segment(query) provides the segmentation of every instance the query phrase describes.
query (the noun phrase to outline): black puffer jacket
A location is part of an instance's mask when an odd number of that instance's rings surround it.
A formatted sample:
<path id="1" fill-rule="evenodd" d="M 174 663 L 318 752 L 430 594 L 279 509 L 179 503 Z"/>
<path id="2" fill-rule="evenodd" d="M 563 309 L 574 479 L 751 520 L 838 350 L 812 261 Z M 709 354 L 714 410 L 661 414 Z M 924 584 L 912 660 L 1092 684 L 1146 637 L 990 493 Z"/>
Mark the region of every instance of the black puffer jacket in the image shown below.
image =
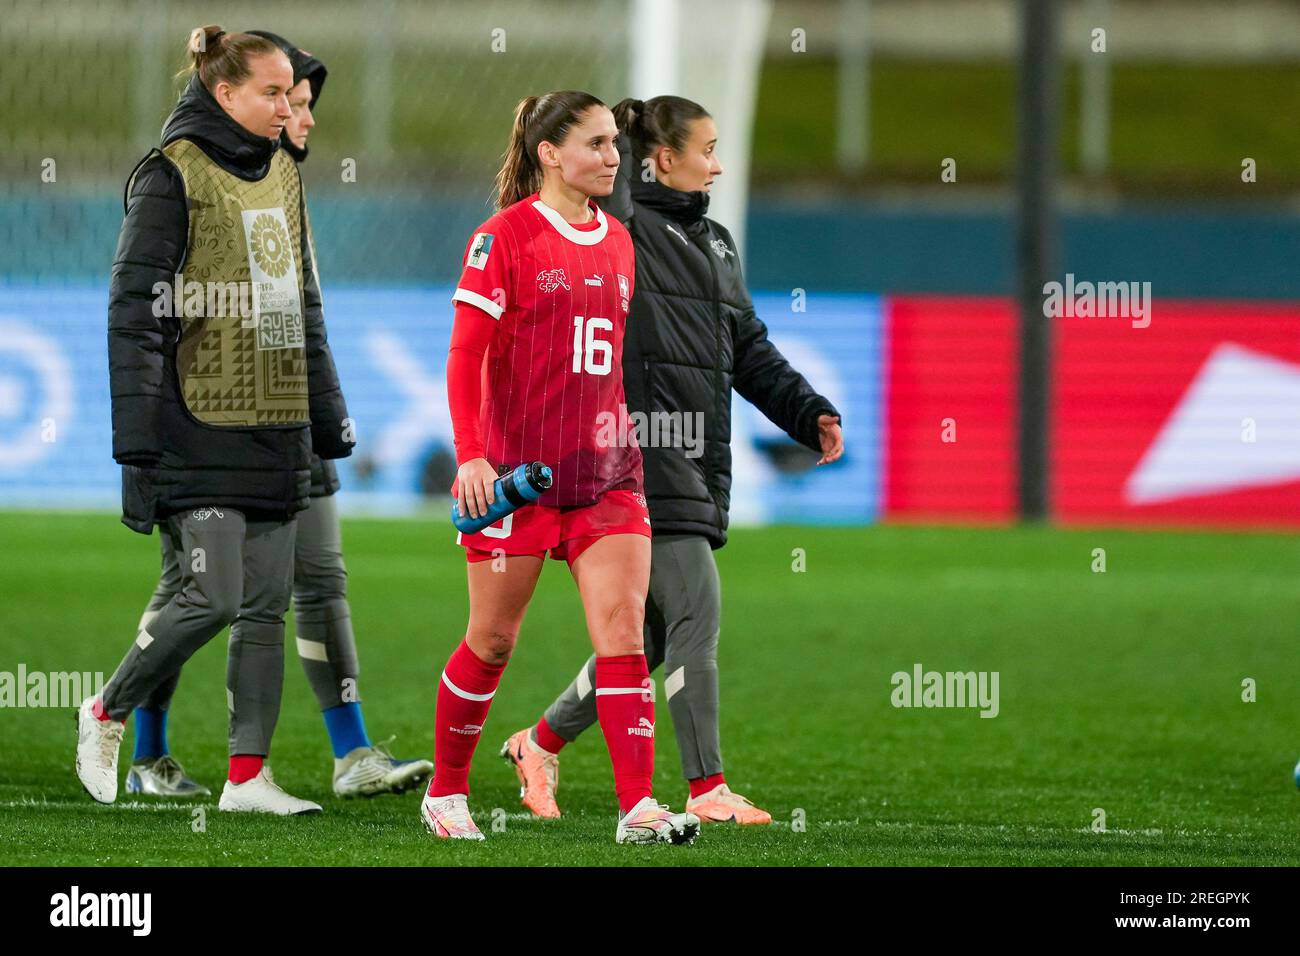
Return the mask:
<path id="1" fill-rule="evenodd" d="M 110 287 L 108 344 L 113 430 L 113 455 L 123 468 L 123 523 L 148 535 L 155 521 L 187 508 L 223 504 L 262 517 L 287 517 L 308 506 L 312 447 L 324 458 L 346 457 L 352 451 L 341 423 L 348 417 L 323 323 L 319 291 L 303 231 L 303 316 L 307 355 L 311 425 L 252 428 L 213 427 L 199 422 L 190 413 L 181 395 L 175 359 L 180 327 L 175 317 L 153 315 L 155 283 L 171 284 L 185 261 L 189 230 L 188 208 L 183 179 L 169 161 L 155 151 L 140 164 L 125 204 L 125 217 L 114 262 Z M 162 145 L 183 138 L 191 140 L 224 170 L 253 182 L 267 176 L 278 142 L 250 133 L 225 113 L 195 76 L 164 127 Z M 285 213 L 306 218 L 303 208 Z"/>
<path id="2" fill-rule="evenodd" d="M 655 534 L 703 534 L 715 549 L 725 544 L 731 484 L 730 416 L 732 388 L 801 444 L 820 452 L 817 422 L 819 414 L 839 414 L 828 400 L 817 393 L 769 340 L 765 324 L 756 317 L 730 233 L 705 215 L 708 197 L 704 192 L 685 193 L 635 176 L 620 176 L 618 190 L 603 207 L 628 225 L 635 247 L 636 277 L 623 354 L 624 382 L 629 412 L 703 412 L 704 454 L 690 458 L 683 447 L 643 447 L 645 488 Z M 635 168 L 622 142 L 624 172 Z"/>

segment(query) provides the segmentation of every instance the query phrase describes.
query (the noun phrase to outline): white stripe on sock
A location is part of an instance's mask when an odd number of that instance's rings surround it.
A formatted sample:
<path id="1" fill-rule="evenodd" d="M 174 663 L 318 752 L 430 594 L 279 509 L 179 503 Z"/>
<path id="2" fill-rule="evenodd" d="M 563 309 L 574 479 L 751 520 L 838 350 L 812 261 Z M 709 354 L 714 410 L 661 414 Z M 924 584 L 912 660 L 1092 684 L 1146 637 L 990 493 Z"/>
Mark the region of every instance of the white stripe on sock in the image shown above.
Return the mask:
<path id="1" fill-rule="evenodd" d="M 455 685 L 448 677 L 444 669 L 441 679 L 443 683 L 456 695 L 468 700 L 481 701 L 491 700 L 495 693 L 495 691 L 485 694 L 476 694 L 465 691 Z"/>
<path id="2" fill-rule="evenodd" d="M 683 688 L 685 683 L 685 670 L 684 665 L 677 669 L 663 681 L 667 699 L 671 699 L 671 697 Z"/>
<path id="3" fill-rule="evenodd" d="M 298 653 L 302 659 L 323 662 L 328 662 L 327 646 L 322 642 L 308 641 L 299 637 L 296 640 Z"/>
<path id="4" fill-rule="evenodd" d="M 577 677 L 576 681 L 579 700 L 583 699 L 590 694 L 593 689 L 590 677 L 588 675 L 588 666 L 584 664 Z"/>
<path id="5" fill-rule="evenodd" d="M 135 643 L 142 650 L 146 649 L 155 640 L 145 629 L 141 628 L 138 633 Z"/>
<path id="6" fill-rule="evenodd" d="M 228 687 L 227 690 L 228 711 L 234 714 L 235 706 L 235 698 L 233 692 Z"/>
<path id="7" fill-rule="evenodd" d="M 598 687 L 595 691 L 597 697 L 605 695 L 648 694 L 653 698 L 654 693 L 653 684 L 646 687 Z"/>

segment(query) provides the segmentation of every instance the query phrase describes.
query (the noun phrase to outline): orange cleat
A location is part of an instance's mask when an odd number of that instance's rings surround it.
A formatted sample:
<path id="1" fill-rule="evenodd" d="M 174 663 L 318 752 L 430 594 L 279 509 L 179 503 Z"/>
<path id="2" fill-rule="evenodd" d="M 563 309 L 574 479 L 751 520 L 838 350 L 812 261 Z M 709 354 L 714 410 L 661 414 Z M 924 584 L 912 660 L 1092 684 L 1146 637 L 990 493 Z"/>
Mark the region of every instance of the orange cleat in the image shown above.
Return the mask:
<path id="1" fill-rule="evenodd" d="M 521 803 L 538 817 L 545 819 L 558 819 L 561 814 L 555 799 L 555 792 L 558 786 L 558 756 L 542 749 L 531 740 L 529 727 L 514 734 L 506 741 L 501 750 L 501 756 L 511 762 L 521 785 Z"/>
<path id="2" fill-rule="evenodd" d="M 734 822 L 738 824 L 753 825 L 770 824 L 773 820 L 769 813 L 757 807 L 746 798 L 731 791 L 724 783 L 701 795 L 688 800 L 685 810 L 699 817 L 702 822 Z"/>

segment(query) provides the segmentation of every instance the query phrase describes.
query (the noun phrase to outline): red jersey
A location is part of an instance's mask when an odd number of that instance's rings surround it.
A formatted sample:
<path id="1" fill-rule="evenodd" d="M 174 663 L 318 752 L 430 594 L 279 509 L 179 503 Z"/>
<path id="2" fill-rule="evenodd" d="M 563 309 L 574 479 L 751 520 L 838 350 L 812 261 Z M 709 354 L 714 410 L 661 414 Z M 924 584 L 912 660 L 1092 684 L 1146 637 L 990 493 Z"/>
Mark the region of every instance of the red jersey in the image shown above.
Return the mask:
<path id="1" fill-rule="evenodd" d="M 634 287 L 634 250 L 627 228 L 593 204 L 594 220 L 573 226 L 534 194 L 492 216 L 476 230 L 466 249 L 463 271 L 452 301 L 475 306 L 498 321 L 484 360 L 480 429 L 485 456 L 495 467 L 539 460 L 553 468 L 553 487 L 538 500 L 544 506 L 590 505 L 611 489 L 642 491 L 642 457 L 626 412 L 621 361 L 626 320 Z"/>

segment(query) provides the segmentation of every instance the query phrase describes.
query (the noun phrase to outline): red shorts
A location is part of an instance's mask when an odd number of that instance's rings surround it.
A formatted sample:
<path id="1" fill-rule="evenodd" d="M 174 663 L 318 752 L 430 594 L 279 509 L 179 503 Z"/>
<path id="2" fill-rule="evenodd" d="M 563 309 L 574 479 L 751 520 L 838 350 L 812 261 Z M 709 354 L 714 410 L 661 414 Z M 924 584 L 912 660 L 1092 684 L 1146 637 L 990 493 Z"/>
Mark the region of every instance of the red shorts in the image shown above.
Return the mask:
<path id="1" fill-rule="evenodd" d="M 640 534 L 652 536 L 645 496 L 639 492 L 617 490 L 607 492 L 600 500 L 588 506 L 566 507 L 551 507 L 533 504 L 524 506 L 495 524 L 472 534 L 457 533 L 457 542 L 466 548 L 467 560 L 472 563 L 493 559 L 495 550 L 508 555 L 531 555 L 543 558 L 548 550 L 552 559 L 565 560 L 571 565 L 579 555 L 603 536 L 615 534 Z"/>

